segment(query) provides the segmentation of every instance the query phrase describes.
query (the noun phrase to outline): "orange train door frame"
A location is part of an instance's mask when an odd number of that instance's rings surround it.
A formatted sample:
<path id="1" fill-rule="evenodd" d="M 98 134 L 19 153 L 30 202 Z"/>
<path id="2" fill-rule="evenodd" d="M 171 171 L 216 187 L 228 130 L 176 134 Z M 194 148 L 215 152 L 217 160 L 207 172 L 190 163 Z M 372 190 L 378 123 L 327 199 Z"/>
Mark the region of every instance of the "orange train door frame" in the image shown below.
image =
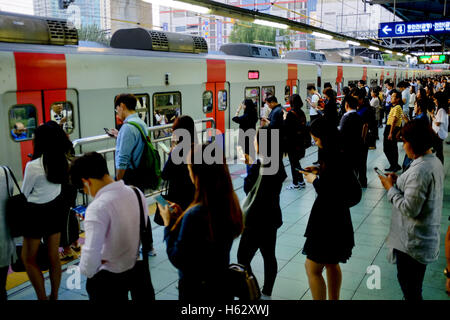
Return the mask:
<path id="1" fill-rule="evenodd" d="M 337 73 L 336 82 L 337 92 L 337 96 L 340 96 L 342 93 L 341 88 L 342 90 L 343 78 L 343 66 L 337 66 Z"/>
<path id="2" fill-rule="evenodd" d="M 220 91 L 226 90 L 228 95 L 227 100 L 229 102 L 229 90 L 226 89 L 226 64 L 225 60 L 219 60 L 207 59 L 207 82 L 205 86 L 205 90 L 213 92 L 213 107 L 211 112 L 206 114 L 206 117 L 210 117 L 214 119 L 215 123 L 216 131 L 216 142 L 222 145 L 223 149 L 225 145 L 225 112 L 230 108 L 228 107 L 224 110 L 220 110 L 219 107 L 218 95 Z M 211 127 L 208 123 L 207 128 Z"/>
<path id="3" fill-rule="evenodd" d="M 293 95 L 294 93 L 298 94 L 299 90 L 298 83 L 299 83 L 298 76 L 298 65 L 296 64 L 288 64 L 288 72 L 286 84 L 289 88 L 289 95 Z M 294 87 L 298 87 L 297 88 L 296 92 L 293 91 Z M 286 101 L 286 105 L 290 102 Z M 285 95 L 287 93 L 286 89 L 285 91 Z"/>

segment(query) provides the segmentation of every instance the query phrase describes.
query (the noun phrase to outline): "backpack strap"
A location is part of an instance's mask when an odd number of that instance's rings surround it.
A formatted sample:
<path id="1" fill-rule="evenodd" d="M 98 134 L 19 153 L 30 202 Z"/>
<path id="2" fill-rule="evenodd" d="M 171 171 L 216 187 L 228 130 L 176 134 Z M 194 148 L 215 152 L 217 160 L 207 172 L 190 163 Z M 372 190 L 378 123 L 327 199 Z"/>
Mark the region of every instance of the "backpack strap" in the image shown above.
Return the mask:
<path id="1" fill-rule="evenodd" d="M 16 179 L 13 173 L 9 167 L 7 166 L 2 166 L 3 170 L 4 169 L 7 179 L 8 192 L 9 194 L 9 190 L 8 173 L 7 173 L 9 170 L 9 173 L 14 182 L 14 183 L 18 190 L 21 195 L 22 193 L 22 192 Z M 13 192 L 14 194 L 14 191 Z"/>
<path id="2" fill-rule="evenodd" d="M 129 124 L 137 128 L 139 131 L 144 144 L 147 144 L 148 140 L 148 136 L 146 136 L 143 130 L 140 125 L 135 122 L 129 121 L 124 123 L 125 124 Z M 133 159 L 132 155 L 130 159 L 132 165 L 134 168 L 134 169 L 138 168 L 138 165 L 135 164 L 133 160 Z M 135 149 L 136 148 L 133 148 L 133 153 Z"/>

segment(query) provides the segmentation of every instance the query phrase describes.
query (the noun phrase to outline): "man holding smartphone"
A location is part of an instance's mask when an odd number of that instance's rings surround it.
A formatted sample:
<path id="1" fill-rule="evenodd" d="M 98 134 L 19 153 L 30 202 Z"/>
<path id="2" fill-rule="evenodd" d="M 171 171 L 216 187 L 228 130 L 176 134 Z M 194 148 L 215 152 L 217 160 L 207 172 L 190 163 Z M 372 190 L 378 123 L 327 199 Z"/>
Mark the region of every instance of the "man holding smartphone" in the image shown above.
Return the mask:
<path id="1" fill-rule="evenodd" d="M 400 94 L 397 90 L 393 89 L 391 92 L 392 107 L 389 113 L 386 127 L 384 133 L 383 150 L 388 160 L 390 165 L 385 171 L 395 172 L 401 170 L 401 167 L 398 163 L 398 155 L 397 136 L 401 128 L 402 122 L 403 110 L 400 104 L 401 98 Z"/>

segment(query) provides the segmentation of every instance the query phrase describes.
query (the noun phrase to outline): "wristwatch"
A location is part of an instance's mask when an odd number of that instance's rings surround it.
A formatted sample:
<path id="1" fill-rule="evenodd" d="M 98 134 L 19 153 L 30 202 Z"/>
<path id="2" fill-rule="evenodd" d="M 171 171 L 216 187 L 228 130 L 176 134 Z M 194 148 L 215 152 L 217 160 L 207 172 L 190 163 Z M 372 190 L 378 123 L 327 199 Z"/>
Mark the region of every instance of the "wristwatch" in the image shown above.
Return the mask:
<path id="1" fill-rule="evenodd" d="M 450 279 L 450 271 L 446 268 L 444 271 L 444 275 L 449 279 Z"/>

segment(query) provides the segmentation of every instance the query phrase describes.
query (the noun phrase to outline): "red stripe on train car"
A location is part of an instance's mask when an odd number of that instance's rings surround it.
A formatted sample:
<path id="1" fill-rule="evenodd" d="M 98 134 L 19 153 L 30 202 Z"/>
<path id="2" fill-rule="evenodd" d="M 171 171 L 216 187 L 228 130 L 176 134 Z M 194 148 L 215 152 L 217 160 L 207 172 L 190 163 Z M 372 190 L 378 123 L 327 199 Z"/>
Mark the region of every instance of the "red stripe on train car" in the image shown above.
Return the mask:
<path id="1" fill-rule="evenodd" d="M 366 81 L 367 79 L 367 67 L 363 67 L 363 73 L 362 80 Z"/>
<path id="2" fill-rule="evenodd" d="M 67 89 L 67 69 L 65 55 L 61 54 L 38 53 L 20 52 L 14 52 L 16 73 L 17 90 L 16 97 L 18 104 L 25 104 L 30 103 L 36 106 L 38 110 L 38 126 L 44 122 L 44 106 L 42 106 L 42 91 L 46 90 Z M 22 169 L 24 169 L 27 162 L 31 159 L 27 156 L 33 152 L 33 145 L 31 141 L 20 142 L 21 148 Z M 46 115 L 47 120 L 51 119 L 49 110 Z M 65 94 L 59 97 L 65 99 Z"/>
<path id="3" fill-rule="evenodd" d="M 207 82 L 209 83 L 214 82 L 226 82 L 226 64 L 225 60 L 219 60 L 207 59 Z"/>
<path id="4" fill-rule="evenodd" d="M 337 74 L 336 83 L 341 83 L 343 78 L 343 66 L 338 66 L 337 69 Z"/>
<path id="5" fill-rule="evenodd" d="M 297 80 L 298 70 L 298 65 L 296 64 L 288 64 L 288 80 Z"/>

